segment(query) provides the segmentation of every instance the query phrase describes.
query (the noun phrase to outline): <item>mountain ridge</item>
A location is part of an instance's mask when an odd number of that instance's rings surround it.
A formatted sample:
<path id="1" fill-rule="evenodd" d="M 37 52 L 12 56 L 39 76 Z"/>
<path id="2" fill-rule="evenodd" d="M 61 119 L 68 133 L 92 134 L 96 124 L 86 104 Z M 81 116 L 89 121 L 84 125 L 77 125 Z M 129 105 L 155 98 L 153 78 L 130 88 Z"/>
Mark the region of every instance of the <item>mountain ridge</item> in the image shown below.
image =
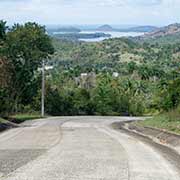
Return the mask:
<path id="1" fill-rule="evenodd" d="M 175 24 L 170 24 L 170 25 L 159 28 L 154 31 L 150 32 L 151 33 L 147 33 L 143 36 L 145 37 L 149 37 L 153 38 L 160 37 L 164 36 L 171 35 L 178 33 L 180 33 L 180 23 L 173 23 Z"/>
<path id="2" fill-rule="evenodd" d="M 109 32 L 107 31 L 122 32 L 151 32 L 157 30 L 155 29 L 159 29 L 157 27 L 148 25 L 146 26 L 138 26 L 127 28 L 122 28 L 124 29 L 120 28 L 114 28 L 111 26 L 107 24 L 100 26 L 95 30 L 100 31 L 105 31 Z"/>

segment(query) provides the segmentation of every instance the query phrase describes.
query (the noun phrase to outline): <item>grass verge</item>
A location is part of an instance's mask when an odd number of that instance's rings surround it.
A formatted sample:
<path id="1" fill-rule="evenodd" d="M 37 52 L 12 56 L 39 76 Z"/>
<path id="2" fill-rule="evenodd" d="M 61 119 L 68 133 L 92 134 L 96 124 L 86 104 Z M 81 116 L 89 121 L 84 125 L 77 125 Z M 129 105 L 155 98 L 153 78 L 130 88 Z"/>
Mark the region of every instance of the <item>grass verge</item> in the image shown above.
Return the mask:
<path id="1" fill-rule="evenodd" d="M 166 113 L 156 116 L 153 117 L 153 118 L 143 121 L 136 122 L 137 125 L 147 127 L 157 128 L 171 132 L 178 134 L 180 134 L 180 114 L 176 111 L 172 111 L 167 113 Z"/>
<path id="2" fill-rule="evenodd" d="M 9 117 L 10 121 L 11 121 L 15 123 L 21 123 L 27 120 L 32 120 L 42 118 L 40 114 L 17 114 Z"/>
<path id="3" fill-rule="evenodd" d="M 0 123 L 4 123 L 6 121 L 4 119 L 0 118 Z"/>

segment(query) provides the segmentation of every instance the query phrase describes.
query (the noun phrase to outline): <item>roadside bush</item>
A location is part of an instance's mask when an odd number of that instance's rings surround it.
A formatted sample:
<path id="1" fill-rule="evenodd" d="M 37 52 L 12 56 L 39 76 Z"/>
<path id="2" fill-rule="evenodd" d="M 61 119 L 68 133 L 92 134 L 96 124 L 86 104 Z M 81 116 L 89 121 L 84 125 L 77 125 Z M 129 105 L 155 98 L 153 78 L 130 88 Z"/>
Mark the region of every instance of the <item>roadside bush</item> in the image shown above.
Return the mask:
<path id="1" fill-rule="evenodd" d="M 46 94 L 45 103 L 46 113 L 53 115 L 65 115 L 66 110 L 65 107 L 64 96 L 63 98 L 60 92 L 57 88 L 48 87 L 47 89 L 46 87 Z"/>
<path id="2" fill-rule="evenodd" d="M 0 89 L 0 116 L 2 117 L 6 117 L 11 113 L 13 105 L 13 102 L 9 97 L 8 91 L 5 89 Z"/>
<path id="3" fill-rule="evenodd" d="M 129 113 L 134 116 L 138 116 L 142 115 L 145 111 L 145 106 L 143 100 L 143 98 L 141 97 L 135 97 L 130 101 L 129 108 Z"/>
<path id="4" fill-rule="evenodd" d="M 95 105 L 95 104 L 92 99 L 91 96 L 90 91 L 89 91 L 85 89 L 80 88 L 75 90 L 75 94 L 73 102 L 74 109 L 75 109 L 77 114 L 82 115 L 94 115 L 96 110 Z"/>
<path id="5" fill-rule="evenodd" d="M 159 96 L 160 96 L 158 104 L 159 104 L 160 108 L 161 108 L 166 111 L 170 111 L 169 110 L 177 108 L 180 103 L 180 78 L 176 78 L 175 80 L 168 81 L 166 85 L 163 84 L 160 89 Z"/>

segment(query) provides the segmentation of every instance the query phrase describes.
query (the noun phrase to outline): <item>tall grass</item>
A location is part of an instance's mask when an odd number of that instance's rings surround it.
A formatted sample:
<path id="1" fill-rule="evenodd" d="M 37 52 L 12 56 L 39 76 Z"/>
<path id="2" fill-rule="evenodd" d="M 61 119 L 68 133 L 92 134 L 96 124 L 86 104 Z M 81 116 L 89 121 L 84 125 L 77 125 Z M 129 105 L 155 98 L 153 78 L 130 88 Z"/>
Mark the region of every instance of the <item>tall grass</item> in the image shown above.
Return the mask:
<path id="1" fill-rule="evenodd" d="M 153 118 L 140 122 L 138 122 L 138 124 L 143 126 L 157 128 L 165 130 L 171 132 L 175 133 L 180 134 L 180 109 L 179 107 L 176 109 L 172 110 L 168 112 L 163 113 L 159 115 L 153 117 Z"/>

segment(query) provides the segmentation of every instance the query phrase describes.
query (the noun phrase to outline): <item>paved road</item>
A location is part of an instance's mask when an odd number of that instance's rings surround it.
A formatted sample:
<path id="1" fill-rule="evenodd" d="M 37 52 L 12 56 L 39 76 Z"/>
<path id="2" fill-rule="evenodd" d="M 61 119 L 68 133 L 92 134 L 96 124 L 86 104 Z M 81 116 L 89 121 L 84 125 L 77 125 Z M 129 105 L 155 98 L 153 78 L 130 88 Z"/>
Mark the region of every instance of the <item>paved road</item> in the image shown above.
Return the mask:
<path id="1" fill-rule="evenodd" d="M 129 118 L 107 117 L 57 117 L 47 119 L 28 122 L 24 123 L 24 127 L 10 130 L 0 134 L 0 179 L 3 180 L 180 180 L 180 175 L 178 174 L 178 170 L 155 149 L 149 145 L 142 142 L 136 138 L 123 133 L 123 132 L 114 130 L 109 126 L 112 122 L 119 121 L 129 120 Z"/>

